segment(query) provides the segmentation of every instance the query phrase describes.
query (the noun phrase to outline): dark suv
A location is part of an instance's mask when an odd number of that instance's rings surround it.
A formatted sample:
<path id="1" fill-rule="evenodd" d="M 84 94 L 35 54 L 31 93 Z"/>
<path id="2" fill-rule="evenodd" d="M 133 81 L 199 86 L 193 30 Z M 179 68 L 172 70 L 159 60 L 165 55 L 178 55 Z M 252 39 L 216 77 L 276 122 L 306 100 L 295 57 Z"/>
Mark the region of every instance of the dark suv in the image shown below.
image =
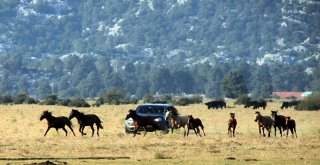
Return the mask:
<path id="1" fill-rule="evenodd" d="M 144 105 L 139 105 L 136 109 L 137 114 L 140 116 L 151 118 L 155 121 L 157 126 L 156 130 L 161 130 L 166 133 L 168 133 L 168 128 L 170 128 L 171 127 L 167 121 L 166 120 L 166 112 L 174 110 L 176 110 L 176 108 L 170 104 L 142 104 Z M 130 118 L 126 120 L 125 121 L 125 131 L 126 133 L 130 133 L 134 132 L 135 128 L 134 125 L 133 120 L 134 119 Z M 150 125 L 151 126 L 147 126 L 147 131 L 150 132 L 154 131 L 154 128 Z"/>

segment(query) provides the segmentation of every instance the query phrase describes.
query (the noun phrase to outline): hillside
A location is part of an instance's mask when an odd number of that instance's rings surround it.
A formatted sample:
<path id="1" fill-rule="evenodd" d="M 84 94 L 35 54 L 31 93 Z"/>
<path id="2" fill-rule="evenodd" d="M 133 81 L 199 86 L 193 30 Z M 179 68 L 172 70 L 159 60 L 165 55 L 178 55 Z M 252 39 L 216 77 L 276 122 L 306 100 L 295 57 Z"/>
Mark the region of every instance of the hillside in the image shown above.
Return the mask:
<path id="1" fill-rule="evenodd" d="M 313 0 L 297 0 L 267 1 L 245 0 L 240 1 L 182 0 L 173 1 L 169 0 L 141 0 L 123 1 L 113 0 L 108 1 L 90 0 L 81 1 L 65 0 L 5 0 L 0 3 L 0 72 L 1 76 L 0 87 L 0 92 L 14 94 L 22 91 L 40 97 L 41 83 L 44 87 L 42 94 L 53 92 L 63 96 L 74 96 L 93 97 L 111 86 L 124 88 L 131 94 L 140 97 L 147 93 L 204 93 L 209 96 L 214 97 L 221 96 L 220 88 L 215 89 L 215 93 L 209 92 L 215 86 L 219 86 L 224 74 L 231 69 L 237 68 L 241 70 L 241 65 L 249 64 L 243 71 L 251 74 L 244 74 L 249 91 L 253 90 L 250 76 L 257 67 L 265 64 L 269 66 L 274 90 L 318 90 L 320 50 L 320 2 Z M 182 75 L 174 87 L 160 87 L 178 76 Z M 179 86 L 185 79 L 193 79 L 184 87 Z M 154 83 L 159 79 L 169 79 L 159 85 Z M 303 79 L 296 82 L 295 76 Z M 213 76 L 208 79 L 207 72 Z M 286 70 L 285 74 L 278 72 Z"/>

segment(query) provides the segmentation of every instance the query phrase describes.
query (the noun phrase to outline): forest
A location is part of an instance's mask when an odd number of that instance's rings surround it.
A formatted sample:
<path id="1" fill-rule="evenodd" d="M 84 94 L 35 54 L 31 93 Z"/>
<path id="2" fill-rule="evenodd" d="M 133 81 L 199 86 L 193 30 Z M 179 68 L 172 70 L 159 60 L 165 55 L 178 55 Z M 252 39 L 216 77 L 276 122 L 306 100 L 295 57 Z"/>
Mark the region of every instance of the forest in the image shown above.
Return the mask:
<path id="1" fill-rule="evenodd" d="M 27 94 L 39 99 L 43 99 L 52 94 L 65 98 L 75 97 L 90 98 L 95 98 L 112 88 L 124 89 L 129 97 L 140 99 L 147 94 L 171 94 L 175 95 L 192 94 L 199 94 L 211 98 L 235 97 L 229 91 L 234 89 L 233 85 L 241 84 L 241 93 L 251 93 L 253 97 L 270 97 L 273 91 L 320 91 L 320 29 L 320 3 L 312 0 L 298 1 L 257 1 L 253 0 L 239 1 L 198 1 L 194 0 L 174 1 L 146 0 L 121 1 L 115 0 L 106 1 L 90 0 L 76 2 L 72 0 L 22 0 L 0 1 L 0 95 L 10 95 Z"/>

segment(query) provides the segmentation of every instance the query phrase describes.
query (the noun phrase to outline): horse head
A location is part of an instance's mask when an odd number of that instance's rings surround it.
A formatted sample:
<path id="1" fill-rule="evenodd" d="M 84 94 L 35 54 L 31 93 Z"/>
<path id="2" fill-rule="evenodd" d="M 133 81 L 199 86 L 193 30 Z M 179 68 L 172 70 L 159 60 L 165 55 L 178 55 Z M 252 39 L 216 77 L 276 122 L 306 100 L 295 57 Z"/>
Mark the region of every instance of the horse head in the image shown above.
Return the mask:
<path id="1" fill-rule="evenodd" d="M 44 110 L 40 117 L 40 121 L 50 116 L 52 116 L 52 113 L 47 110 L 45 112 Z"/>
<path id="2" fill-rule="evenodd" d="M 72 109 L 70 115 L 69 116 L 69 120 L 70 120 L 74 117 L 75 117 L 77 112 L 80 112 L 78 110 L 74 109 Z"/>
<path id="3" fill-rule="evenodd" d="M 235 113 L 230 113 L 230 117 L 233 118 L 235 117 Z"/>
<path id="4" fill-rule="evenodd" d="M 271 114 L 273 118 L 276 116 L 277 116 L 277 112 L 279 111 L 271 111 Z"/>
<path id="5" fill-rule="evenodd" d="M 136 114 L 135 110 L 131 109 L 130 109 L 127 114 L 126 118 L 124 119 L 126 120 L 130 118 L 134 118 L 132 117 L 136 115 Z"/>
<path id="6" fill-rule="evenodd" d="M 261 119 L 261 115 L 260 112 L 256 111 L 255 113 L 256 115 L 256 119 L 254 121 L 256 122 Z"/>

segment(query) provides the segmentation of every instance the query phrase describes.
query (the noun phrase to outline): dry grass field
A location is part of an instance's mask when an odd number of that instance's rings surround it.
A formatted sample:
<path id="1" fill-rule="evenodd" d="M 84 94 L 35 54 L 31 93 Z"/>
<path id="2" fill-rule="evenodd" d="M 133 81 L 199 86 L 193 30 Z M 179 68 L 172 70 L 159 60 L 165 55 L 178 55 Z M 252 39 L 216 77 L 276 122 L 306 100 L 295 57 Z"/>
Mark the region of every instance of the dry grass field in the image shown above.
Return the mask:
<path id="1" fill-rule="evenodd" d="M 69 116 L 71 107 L 30 105 L 0 105 L 0 112 L 0 164 L 29 164 L 35 162 L 43 162 L 49 160 L 55 163 L 80 164 L 154 164 L 235 164 L 320 164 L 320 128 L 319 111 L 296 111 L 292 109 L 280 110 L 280 102 L 268 103 L 266 110 L 259 110 L 264 115 L 271 115 L 271 110 L 279 110 L 280 115 L 290 116 L 296 120 L 298 138 L 284 137 L 274 137 L 273 132 L 271 138 L 259 137 L 257 124 L 254 122 L 255 116 L 253 109 L 245 109 L 241 106 L 234 106 L 232 102 L 228 102 L 229 109 L 209 110 L 204 104 L 176 107 L 181 114 L 191 114 L 202 119 L 207 136 L 202 138 L 195 136 L 193 130 L 187 139 L 183 137 L 183 129 L 172 134 L 166 134 L 150 132 L 145 137 L 138 135 L 133 139 L 132 134 L 126 135 L 124 131 L 124 118 L 128 110 L 138 105 L 105 106 L 88 108 L 78 108 L 81 112 L 97 114 L 103 122 L 104 129 L 100 131 L 100 137 L 81 136 L 78 130 L 78 123 L 73 118 L 74 129 L 77 136 L 73 136 L 68 128 L 69 133 L 67 138 L 62 130 L 57 133 L 54 129 L 50 130 L 46 137 L 42 137 L 47 127 L 47 122 L 38 120 L 43 110 L 52 111 L 54 116 Z M 235 112 L 238 125 L 236 132 L 236 137 L 232 138 L 227 136 L 227 122 L 230 112 Z M 86 127 L 85 132 L 91 135 L 90 127 Z"/>

